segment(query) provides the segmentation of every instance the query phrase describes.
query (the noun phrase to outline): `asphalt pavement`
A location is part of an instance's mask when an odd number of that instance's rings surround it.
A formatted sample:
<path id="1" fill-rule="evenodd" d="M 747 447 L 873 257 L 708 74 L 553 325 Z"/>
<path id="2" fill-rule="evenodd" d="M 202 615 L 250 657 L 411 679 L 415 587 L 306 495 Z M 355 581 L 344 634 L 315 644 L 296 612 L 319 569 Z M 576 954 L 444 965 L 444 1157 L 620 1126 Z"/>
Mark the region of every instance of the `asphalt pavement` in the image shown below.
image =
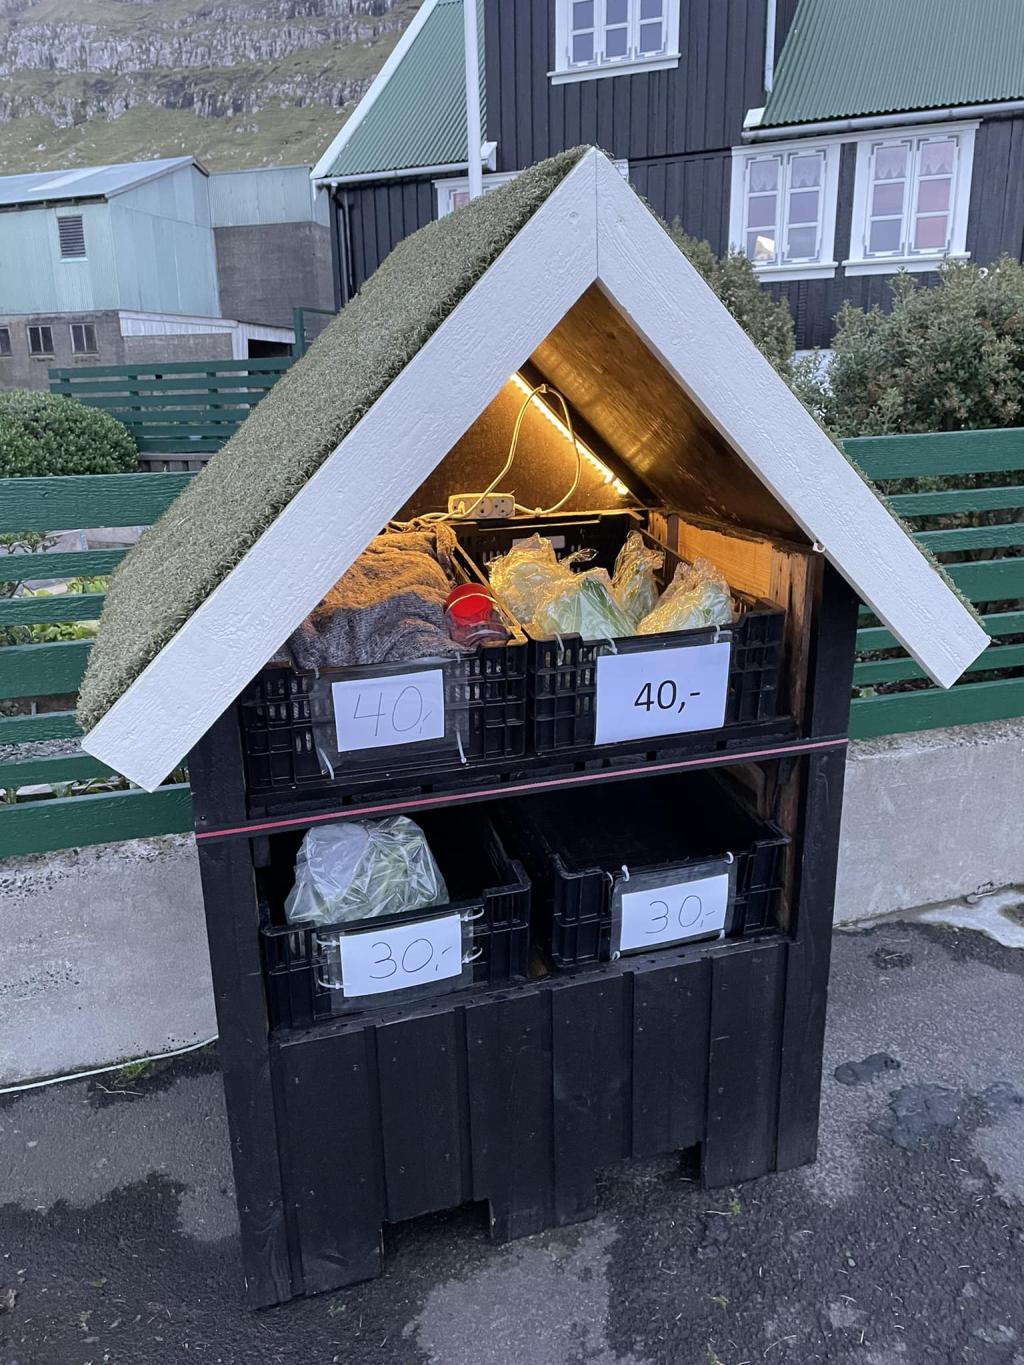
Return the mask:
<path id="1" fill-rule="evenodd" d="M 605 1172 L 596 1220 L 501 1247 L 488 1243 L 479 1211 L 469 1208 L 388 1230 L 385 1274 L 375 1282 L 255 1314 L 244 1307 L 222 1095 L 214 1053 L 158 1064 L 141 1077 L 123 1073 L 0 1098 L 0 1365 L 381 1365 L 812 1365 L 1024 1365 L 1024 954 L 972 931 L 890 923 L 836 937 L 819 1161 L 815 1166 L 721 1191 L 703 1193 L 670 1157 Z"/>

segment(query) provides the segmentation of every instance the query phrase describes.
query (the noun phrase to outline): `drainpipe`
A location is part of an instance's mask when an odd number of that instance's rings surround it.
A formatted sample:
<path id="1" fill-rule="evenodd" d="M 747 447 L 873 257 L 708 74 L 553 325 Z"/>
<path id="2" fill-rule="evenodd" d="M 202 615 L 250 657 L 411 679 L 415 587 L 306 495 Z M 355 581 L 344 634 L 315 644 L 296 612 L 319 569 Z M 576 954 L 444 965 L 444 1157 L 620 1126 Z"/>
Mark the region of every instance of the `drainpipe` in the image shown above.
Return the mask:
<path id="1" fill-rule="evenodd" d="M 770 94 L 773 88 L 774 78 L 777 17 L 777 0 L 767 0 L 766 30 L 764 68 L 764 89 L 766 94 Z"/>
<path id="2" fill-rule="evenodd" d="M 467 145 L 468 162 L 469 196 L 471 200 L 482 196 L 482 166 L 481 159 L 482 137 L 480 102 L 480 84 L 477 0 L 463 0 L 465 57 Z"/>

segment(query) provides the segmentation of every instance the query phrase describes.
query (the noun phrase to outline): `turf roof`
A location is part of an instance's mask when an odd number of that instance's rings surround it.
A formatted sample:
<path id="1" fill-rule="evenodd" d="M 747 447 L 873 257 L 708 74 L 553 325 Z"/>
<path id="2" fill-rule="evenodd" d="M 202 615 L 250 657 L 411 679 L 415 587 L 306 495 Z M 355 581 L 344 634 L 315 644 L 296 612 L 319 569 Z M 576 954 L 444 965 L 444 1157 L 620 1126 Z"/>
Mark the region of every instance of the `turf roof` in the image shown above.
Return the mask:
<path id="1" fill-rule="evenodd" d="M 78 718 L 83 730 L 91 729 L 242 558 L 391 383 L 586 152 L 579 146 L 524 171 L 513 181 L 404 239 L 306 354 L 273 387 L 230 440 L 131 551 L 113 575 L 80 693 Z"/>

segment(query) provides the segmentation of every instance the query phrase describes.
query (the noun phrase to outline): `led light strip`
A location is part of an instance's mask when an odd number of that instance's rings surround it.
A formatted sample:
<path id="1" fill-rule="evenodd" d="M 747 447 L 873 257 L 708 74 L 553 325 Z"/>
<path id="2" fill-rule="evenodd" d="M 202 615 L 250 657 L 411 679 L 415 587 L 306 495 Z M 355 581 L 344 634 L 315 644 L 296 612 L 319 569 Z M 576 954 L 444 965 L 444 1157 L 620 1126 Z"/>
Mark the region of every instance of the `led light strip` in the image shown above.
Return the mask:
<path id="1" fill-rule="evenodd" d="M 599 459 L 579 437 L 575 437 L 575 443 L 580 454 L 602 477 L 604 484 L 611 484 L 619 496 L 631 496 L 631 492 L 622 480 L 615 476 L 612 470 Z M 572 442 L 573 436 L 564 422 L 543 400 L 540 395 L 534 394 L 533 405 L 566 440 Z M 511 375 L 511 380 L 525 396 L 530 394 L 532 387 L 517 371 Z"/>

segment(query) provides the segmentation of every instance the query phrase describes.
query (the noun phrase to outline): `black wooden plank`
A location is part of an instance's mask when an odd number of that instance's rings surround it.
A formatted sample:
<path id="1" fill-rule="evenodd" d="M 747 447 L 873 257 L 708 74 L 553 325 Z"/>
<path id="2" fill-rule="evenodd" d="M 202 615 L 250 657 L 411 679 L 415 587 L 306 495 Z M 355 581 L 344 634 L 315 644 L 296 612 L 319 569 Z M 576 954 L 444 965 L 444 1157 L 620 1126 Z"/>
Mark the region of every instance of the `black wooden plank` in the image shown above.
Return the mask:
<path id="1" fill-rule="evenodd" d="M 381 1227 L 385 1215 L 380 1153 L 380 1121 L 376 1103 L 372 1028 L 367 1025 L 332 1035 L 311 1033 L 280 1048 L 275 1058 L 284 1106 L 282 1163 L 291 1217 L 297 1237 L 303 1290 L 309 1294 L 334 1289 L 377 1276 L 381 1266 Z"/>
<path id="2" fill-rule="evenodd" d="M 465 1098 L 460 1076 L 459 1054 L 464 1047 L 460 1015 L 454 1009 L 382 1023 L 376 1030 L 377 1061 L 383 1141 L 386 1215 L 389 1221 L 398 1221 L 459 1205 L 468 1195 L 462 1184 L 462 1151 L 465 1132 Z"/>
<path id="3" fill-rule="evenodd" d="M 632 1115 L 632 1156 L 645 1157 L 690 1147 L 703 1140 L 706 1104 L 710 1006 L 710 961 L 700 959 L 663 964 L 656 960 L 639 963 L 633 976 Z"/>
<path id="4" fill-rule="evenodd" d="M 810 648 L 806 732 L 809 738 L 845 735 L 848 729 L 850 697 L 855 657 L 857 620 L 859 601 L 854 591 L 831 565 L 825 564 L 815 612 Z"/>
<path id="5" fill-rule="evenodd" d="M 221 1063 L 239 1215 L 243 1267 L 248 1301 L 255 1307 L 279 1303 L 292 1296 L 292 1276 L 277 1147 L 277 1127 L 271 1081 L 266 1009 L 257 937 L 258 911 L 249 842 L 242 841 L 199 847 L 199 865 L 203 889 L 219 1036 L 218 1050 Z M 233 708 L 220 719 L 190 756 L 189 764 L 196 809 L 201 818 L 234 818 L 244 786 L 238 727 Z"/>
<path id="6" fill-rule="evenodd" d="M 708 1106 L 702 1180 L 709 1189 L 761 1176 L 775 1168 L 781 1043 L 787 943 L 766 942 L 715 957 L 712 966 L 711 1030 L 708 1087 Z"/>
<path id="7" fill-rule="evenodd" d="M 553 1216 L 553 1097 L 550 1005 L 547 991 L 522 989 L 515 993 L 468 1003 L 465 1011 L 474 1199 L 490 1201 L 492 1239 L 499 1242 L 538 1232 L 551 1224 Z"/>
<path id="8" fill-rule="evenodd" d="M 591 1217 L 596 1207 L 595 1173 L 628 1154 L 631 1126 L 629 1035 L 632 1029 L 631 991 L 628 975 L 618 973 L 577 979 L 551 989 L 554 1114 L 554 1148 L 555 1222 L 560 1225 Z"/>
<path id="9" fill-rule="evenodd" d="M 514 5 L 516 21 L 515 30 L 514 66 L 517 96 L 516 119 L 516 144 L 519 167 L 529 166 L 547 153 L 536 150 L 533 133 L 534 82 L 540 79 L 547 79 L 546 74 L 535 71 L 532 43 L 532 21 L 530 0 L 517 0 Z"/>
<path id="10" fill-rule="evenodd" d="M 551 87 L 547 72 L 555 67 L 548 47 L 554 48 L 554 16 L 547 0 L 532 0 L 530 42 L 532 55 L 530 101 L 532 112 L 532 160 L 539 160 L 564 149 L 561 144 L 552 144 L 549 127 L 549 91 Z"/>
<path id="11" fill-rule="evenodd" d="M 784 1170 L 814 1161 L 817 1151 L 823 1048 L 845 765 L 845 753 L 837 750 L 807 759 L 800 825 L 801 847 L 794 892 L 796 940 L 789 953 L 783 1026 L 777 1154 L 777 1169 Z"/>

